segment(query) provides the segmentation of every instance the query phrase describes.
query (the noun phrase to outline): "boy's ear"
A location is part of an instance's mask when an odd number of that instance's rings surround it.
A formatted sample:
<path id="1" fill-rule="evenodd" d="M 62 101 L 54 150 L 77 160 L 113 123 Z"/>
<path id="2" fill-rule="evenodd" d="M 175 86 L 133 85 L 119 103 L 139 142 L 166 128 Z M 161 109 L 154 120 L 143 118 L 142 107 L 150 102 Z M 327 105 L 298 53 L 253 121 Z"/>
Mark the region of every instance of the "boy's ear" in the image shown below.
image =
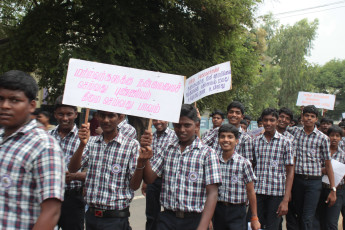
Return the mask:
<path id="1" fill-rule="evenodd" d="M 30 108 L 30 113 L 33 113 L 35 111 L 36 107 L 36 100 L 31 100 L 30 102 L 29 100 Z"/>

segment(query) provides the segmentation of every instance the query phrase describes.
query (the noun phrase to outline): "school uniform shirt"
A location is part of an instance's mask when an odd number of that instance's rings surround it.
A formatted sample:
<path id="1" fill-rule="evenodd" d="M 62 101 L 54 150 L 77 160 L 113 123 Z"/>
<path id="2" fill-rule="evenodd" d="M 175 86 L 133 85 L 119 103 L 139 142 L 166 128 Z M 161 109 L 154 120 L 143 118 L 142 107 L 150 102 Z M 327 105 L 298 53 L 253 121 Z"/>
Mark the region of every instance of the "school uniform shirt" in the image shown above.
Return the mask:
<path id="1" fill-rule="evenodd" d="M 89 168 L 86 174 L 85 185 L 86 193 L 85 200 L 90 207 L 108 210 L 121 210 L 128 207 L 134 195 L 134 191 L 130 187 L 130 181 L 135 171 L 136 166 L 139 153 L 139 144 L 136 140 L 125 137 L 120 131 L 114 139 L 107 143 L 104 140 L 103 135 L 90 137 L 90 138 L 84 150 L 81 165 Z"/>
<path id="2" fill-rule="evenodd" d="M 345 137 L 343 137 L 339 143 L 338 146 L 341 150 L 345 151 Z"/>
<path id="3" fill-rule="evenodd" d="M 255 190 L 257 194 L 267 195 L 274 196 L 284 196 L 285 192 L 286 174 L 286 170 L 285 165 L 294 165 L 293 151 L 292 144 L 290 140 L 278 132 L 276 131 L 272 139 L 268 142 L 263 133 L 253 140 L 253 144 L 252 148 L 254 157 L 256 161 L 256 165 L 254 171 L 257 178 L 254 184 Z"/>
<path id="4" fill-rule="evenodd" d="M 40 214 L 41 210 L 40 204 L 47 199 L 53 198 L 63 201 L 65 169 L 63 153 L 57 141 L 44 130 L 37 127 L 36 120 L 32 120 L 8 137 L 4 138 L 4 129 L 0 129 L 0 211 L 0 229 L 32 229 Z"/>
<path id="5" fill-rule="evenodd" d="M 158 137 L 157 133 L 156 131 L 153 135 L 152 148 L 154 152 L 159 151 L 163 146 L 167 145 L 177 139 L 178 139 L 176 135 L 175 131 L 171 130 L 168 126 L 163 133 Z"/>
<path id="6" fill-rule="evenodd" d="M 247 194 L 246 185 L 256 179 L 250 161 L 235 152 L 229 160 L 225 162 L 221 154 L 219 157 L 220 165 L 221 166 L 222 184 L 218 190 L 218 201 L 231 203 L 238 204 L 247 202 Z"/>
<path id="7" fill-rule="evenodd" d="M 125 136 L 136 140 L 137 138 L 137 133 L 134 127 L 129 124 L 126 119 L 124 120 L 118 124 L 118 128 L 121 133 Z"/>
<path id="8" fill-rule="evenodd" d="M 240 126 L 239 129 L 239 142 L 236 146 L 235 151 L 242 156 L 249 160 L 253 160 L 253 156 L 251 154 L 251 137 L 245 132 L 243 130 Z M 208 135 L 203 138 L 202 139 L 203 143 L 209 146 L 215 150 L 219 156 L 222 152 L 221 148 L 219 144 L 218 131 L 219 133 L 219 127 L 210 131 Z"/>
<path id="9" fill-rule="evenodd" d="M 63 150 L 66 168 L 66 170 L 68 170 L 67 168 L 71 158 L 76 151 L 79 146 L 80 142 L 78 134 L 78 129 L 76 125 L 74 125 L 74 126 L 70 132 L 63 138 L 61 138 L 58 132 L 58 130 L 59 126 L 58 126 L 54 129 L 50 131 L 49 130 L 49 134 L 53 136 L 59 143 L 62 150 Z M 66 190 L 75 189 L 81 189 L 82 185 L 82 181 L 74 180 L 69 183 L 71 184 L 65 184 L 65 188 Z"/>
<path id="10" fill-rule="evenodd" d="M 180 150 L 179 140 L 177 139 L 161 151 L 154 155 L 151 161 L 152 169 L 157 175 L 162 177 L 161 205 L 165 208 L 174 211 L 195 212 L 202 213 L 206 199 L 206 185 L 222 183 L 220 167 L 218 157 L 211 148 L 202 143 L 200 139 L 196 137 L 192 144 L 186 147 L 182 154 Z"/>
<path id="11" fill-rule="evenodd" d="M 338 148 L 338 151 L 336 152 L 332 155 L 332 159 L 336 160 L 344 164 L 345 164 L 345 152 L 342 150 Z M 343 177 L 341 181 L 337 186 L 343 185 L 345 184 L 344 179 Z M 323 166 L 324 168 L 324 163 Z"/>
<path id="12" fill-rule="evenodd" d="M 331 155 L 329 150 L 330 148 L 330 143 L 329 138 L 315 127 L 313 131 L 308 135 L 304 130 L 304 128 L 292 127 L 288 130 L 295 138 L 293 142 L 293 146 L 295 151 L 294 157 L 296 158 L 295 167 L 295 174 L 300 174 L 314 176 L 322 176 L 321 167 L 322 163 L 326 160 L 331 160 Z"/>
<path id="13" fill-rule="evenodd" d="M 293 143 L 294 137 L 294 136 L 287 131 L 284 131 L 284 133 L 282 135 L 286 137 Z"/>

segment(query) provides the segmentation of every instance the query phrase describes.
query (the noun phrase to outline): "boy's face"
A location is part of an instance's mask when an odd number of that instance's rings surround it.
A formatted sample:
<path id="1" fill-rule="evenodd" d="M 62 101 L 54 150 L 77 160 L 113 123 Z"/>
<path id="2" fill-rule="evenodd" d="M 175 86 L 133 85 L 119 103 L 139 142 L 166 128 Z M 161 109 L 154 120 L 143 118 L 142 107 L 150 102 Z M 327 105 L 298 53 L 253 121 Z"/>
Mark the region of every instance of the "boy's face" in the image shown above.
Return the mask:
<path id="1" fill-rule="evenodd" d="M 154 119 L 153 118 L 152 123 L 158 132 L 162 132 L 165 131 L 168 125 L 168 122 L 166 121 L 158 120 Z"/>
<path id="2" fill-rule="evenodd" d="M 30 121 L 31 117 L 31 113 L 35 111 L 36 104 L 35 100 L 29 100 L 23 91 L 17 90 L 12 90 L 1 88 L 0 91 L 0 124 L 7 130 L 15 132 L 18 129 L 25 124 Z"/>
<path id="3" fill-rule="evenodd" d="M 103 111 L 99 111 L 99 113 L 98 120 L 102 129 L 104 134 L 110 134 L 116 131 L 117 129 L 118 124 L 121 122 L 124 115 L 120 115 L 116 113 Z"/>
<path id="4" fill-rule="evenodd" d="M 302 121 L 304 126 L 306 127 L 310 127 L 310 128 L 315 126 L 315 122 L 316 123 L 318 119 L 316 115 L 317 114 L 311 113 L 304 113 L 302 116 Z"/>
<path id="5" fill-rule="evenodd" d="M 330 140 L 330 144 L 333 146 L 338 146 L 339 143 L 342 138 L 340 134 L 335 132 L 332 132 L 332 134 L 331 132 L 329 136 Z"/>
<path id="6" fill-rule="evenodd" d="M 320 131 L 324 132 L 322 133 L 327 133 L 328 129 L 332 126 L 332 124 L 327 122 L 322 122 L 320 125 Z"/>
<path id="7" fill-rule="evenodd" d="M 240 124 L 241 127 L 244 132 L 247 132 L 247 126 L 244 124 Z"/>
<path id="8" fill-rule="evenodd" d="M 265 132 L 274 132 L 276 129 L 278 122 L 277 118 L 275 116 L 271 115 L 266 115 L 262 118 L 263 124 L 263 126 L 265 130 Z"/>
<path id="9" fill-rule="evenodd" d="M 223 119 L 221 116 L 222 115 L 216 114 L 212 116 L 213 129 L 214 128 L 216 128 L 221 126 L 222 125 Z"/>
<path id="10" fill-rule="evenodd" d="M 234 151 L 235 148 L 238 143 L 238 139 L 236 139 L 234 134 L 230 132 L 221 132 L 219 135 L 219 143 L 223 151 Z"/>
<path id="11" fill-rule="evenodd" d="M 59 128 L 63 129 L 67 129 L 72 130 L 74 126 L 76 117 L 77 119 L 77 111 L 74 110 L 74 108 L 67 106 L 61 106 L 63 107 L 58 107 L 54 112 L 54 116 L 56 119 L 59 125 Z"/>
<path id="12" fill-rule="evenodd" d="M 280 113 L 278 119 L 278 124 L 277 126 L 282 129 L 286 129 L 290 124 L 291 123 L 291 119 L 290 116 L 284 113 Z"/>
<path id="13" fill-rule="evenodd" d="M 243 121 L 244 116 L 239 108 L 234 108 L 236 107 L 229 109 L 228 114 L 227 112 L 227 116 L 229 123 L 237 127 L 240 123 L 242 119 Z"/>
<path id="14" fill-rule="evenodd" d="M 176 134 L 179 139 L 180 143 L 184 145 L 188 145 L 192 143 L 193 142 L 195 138 L 195 134 L 200 125 L 199 122 L 196 122 L 185 116 L 181 116 L 183 117 L 180 117 L 179 123 L 175 123 L 173 124 L 174 128 Z"/>

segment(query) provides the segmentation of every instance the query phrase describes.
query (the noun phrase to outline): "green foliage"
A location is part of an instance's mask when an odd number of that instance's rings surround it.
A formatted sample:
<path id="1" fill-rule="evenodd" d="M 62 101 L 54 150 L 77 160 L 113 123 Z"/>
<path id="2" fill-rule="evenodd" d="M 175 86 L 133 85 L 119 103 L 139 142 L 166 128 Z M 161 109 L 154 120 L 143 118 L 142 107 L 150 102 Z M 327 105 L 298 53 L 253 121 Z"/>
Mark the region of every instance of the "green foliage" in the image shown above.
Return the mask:
<path id="1" fill-rule="evenodd" d="M 143 69 L 172 73 L 190 76 L 199 71 L 216 64 L 230 60 L 232 61 L 233 81 L 234 88 L 239 89 L 246 92 L 245 87 L 257 72 L 257 62 L 258 58 L 252 36 L 246 28 L 251 28 L 253 21 L 253 12 L 259 0 L 184 0 L 161 0 L 157 1 L 149 0 L 136 1 L 132 0 L 122 0 L 118 1 L 106 0 L 67 0 L 23 1 L 6 0 L 6 14 L 15 17 L 17 22 L 11 30 L 6 31 L 9 42 L 0 46 L 0 72 L 12 69 L 20 69 L 30 72 L 34 71 L 41 77 L 40 86 L 48 89 L 51 101 L 63 91 L 68 61 L 70 57 Z M 235 93 L 228 92 L 214 97 L 222 99 L 222 105 L 227 104 Z M 202 108 L 209 108 L 213 106 L 212 99 L 199 102 Z M 23 7 L 22 16 L 14 15 L 19 7 Z"/>

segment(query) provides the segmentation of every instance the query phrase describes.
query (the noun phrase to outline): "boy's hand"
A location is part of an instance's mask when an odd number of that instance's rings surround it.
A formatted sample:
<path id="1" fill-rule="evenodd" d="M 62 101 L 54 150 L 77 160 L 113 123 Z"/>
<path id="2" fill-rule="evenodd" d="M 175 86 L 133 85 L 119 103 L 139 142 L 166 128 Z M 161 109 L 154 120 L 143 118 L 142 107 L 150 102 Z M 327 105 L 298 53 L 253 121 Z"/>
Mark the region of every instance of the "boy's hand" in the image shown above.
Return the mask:
<path id="1" fill-rule="evenodd" d="M 252 220 L 251 222 L 251 226 L 252 230 L 259 230 L 261 228 L 261 224 L 260 224 L 259 220 Z"/>
<path id="2" fill-rule="evenodd" d="M 337 198 L 336 197 L 336 192 L 332 191 L 331 191 L 328 196 L 326 202 L 327 203 L 329 204 L 328 207 L 332 207 L 335 203 Z"/>
<path id="3" fill-rule="evenodd" d="M 90 128 L 89 130 L 90 124 L 88 123 L 86 124 L 82 124 L 80 129 L 78 133 L 81 144 L 86 145 L 90 136 Z"/>
<path id="4" fill-rule="evenodd" d="M 280 216 L 280 217 L 287 214 L 288 212 L 288 202 L 283 200 L 280 204 L 277 211 L 278 216 Z"/>
<path id="5" fill-rule="evenodd" d="M 145 164 L 147 160 L 151 159 L 153 155 L 151 147 L 147 146 L 145 147 L 141 147 L 139 151 L 139 154 L 138 163 L 140 163 L 144 165 Z M 141 167 L 143 167 L 142 165 Z"/>
<path id="6" fill-rule="evenodd" d="M 146 129 L 144 133 L 141 137 L 140 143 L 141 147 L 150 146 L 151 146 L 153 138 L 153 136 L 151 132 L 147 130 Z"/>

